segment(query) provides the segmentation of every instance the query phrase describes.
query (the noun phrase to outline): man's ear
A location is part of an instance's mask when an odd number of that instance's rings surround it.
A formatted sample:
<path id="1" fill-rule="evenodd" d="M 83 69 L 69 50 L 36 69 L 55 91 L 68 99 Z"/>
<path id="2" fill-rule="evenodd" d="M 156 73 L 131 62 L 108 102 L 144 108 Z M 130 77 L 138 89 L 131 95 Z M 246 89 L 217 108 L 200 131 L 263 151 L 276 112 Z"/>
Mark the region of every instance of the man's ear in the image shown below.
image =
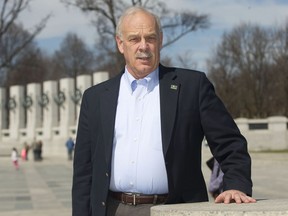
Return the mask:
<path id="1" fill-rule="evenodd" d="M 124 50 L 123 49 L 123 43 L 122 39 L 118 36 L 116 36 L 116 40 L 119 52 L 123 54 Z"/>

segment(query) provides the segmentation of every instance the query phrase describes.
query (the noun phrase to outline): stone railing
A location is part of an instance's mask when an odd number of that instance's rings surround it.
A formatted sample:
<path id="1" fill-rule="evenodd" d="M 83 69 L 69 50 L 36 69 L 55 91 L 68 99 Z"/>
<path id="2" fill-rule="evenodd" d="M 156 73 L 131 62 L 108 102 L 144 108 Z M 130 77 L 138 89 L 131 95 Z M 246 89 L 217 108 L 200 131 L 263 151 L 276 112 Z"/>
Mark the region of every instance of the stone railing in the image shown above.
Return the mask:
<path id="1" fill-rule="evenodd" d="M 151 208 L 151 216 L 261 216 L 273 216 L 288 215 L 288 199 L 280 199 L 278 200 L 259 200 L 255 203 L 245 204 L 217 204 L 209 202 L 197 203 L 187 204 L 167 205 L 163 205 L 155 206 Z"/>
<path id="2" fill-rule="evenodd" d="M 239 118 L 235 120 L 241 132 L 246 138 L 248 142 L 248 146 L 249 150 L 256 151 L 267 151 L 288 150 L 288 118 L 281 116 L 274 116 L 264 119 L 253 119 Z"/>

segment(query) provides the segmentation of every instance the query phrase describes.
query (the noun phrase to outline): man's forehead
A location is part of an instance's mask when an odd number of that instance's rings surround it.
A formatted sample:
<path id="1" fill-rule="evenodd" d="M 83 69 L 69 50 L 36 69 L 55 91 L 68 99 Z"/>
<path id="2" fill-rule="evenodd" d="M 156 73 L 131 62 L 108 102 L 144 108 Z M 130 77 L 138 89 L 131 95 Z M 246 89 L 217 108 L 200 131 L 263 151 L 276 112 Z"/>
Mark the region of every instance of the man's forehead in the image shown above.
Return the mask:
<path id="1" fill-rule="evenodd" d="M 153 18 L 150 14 L 144 13 L 135 13 L 137 14 L 132 14 L 128 16 L 124 19 L 124 21 L 127 25 L 131 27 L 145 29 L 143 28 L 155 27 L 155 22 L 156 24 L 154 17 Z"/>
<path id="2" fill-rule="evenodd" d="M 137 23 L 132 26 L 130 27 L 133 27 L 137 29 L 147 29 L 152 28 L 151 25 L 149 25 L 145 23 Z"/>
<path id="3" fill-rule="evenodd" d="M 132 29 L 124 31 L 124 32 L 127 36 L 134 35 L 139 35 L 143 34 L 148 35 L 157 35 L 157 32 L 155 30 L 146 28 L 142 28 L 138 27 L 140 28 L 135 28 L 133 31 Z"/>
<path id="4" fill-rule="evenodd" d="M 123 33 L 124 32 L 128 34 L 138 34 L 143 33 L 152 34 L 156 34 L 156 30 L 155 26 L 148 25 L 144 23 L 137 23 L 139 24 L 129 25 L 125 28 L 124 29 Z"/>

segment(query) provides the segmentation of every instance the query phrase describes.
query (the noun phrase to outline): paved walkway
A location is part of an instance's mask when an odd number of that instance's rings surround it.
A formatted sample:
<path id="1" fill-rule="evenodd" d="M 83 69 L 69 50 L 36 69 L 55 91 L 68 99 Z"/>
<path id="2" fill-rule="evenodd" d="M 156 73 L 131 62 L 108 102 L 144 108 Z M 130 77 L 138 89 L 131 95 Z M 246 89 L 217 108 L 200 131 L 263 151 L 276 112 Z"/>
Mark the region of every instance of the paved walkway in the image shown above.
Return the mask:
<path id="1" fill-rule="evenodd" d="M 63 158 L 44 158 L 44 160 L 40 162 L 35 162 L 31 160 L 26 162 L 20 160 L 20 166 L 19 170 L 15 170 L 9 157 L 2 157 L 0 160 L 0 216 L 67 216 L 71 216 L 71 190 L 72 162 L 68 161 Z"/>
<path id="2" fill-rule="evenodd" d="M 45 158 L 40 162 L 35 162 L 31 160 L 25 162 L 20 160 L 20 169 L 16 172 L 9 157 L 0 157 L 0 216 L 71 216 L 71 191 L 72 169 L 72 163 L 64 158 Z M 253 161 L 254 198 L 259 199 L 281 199 L 288 198 L 288 186 L 287 182 L 288 176 L 288 153 L 251 153 Z M 203 168 L 205 178 L 209 180 L 210 172 L 204 163 Z M 204 146 L 203 161 L 206 161 L 211 155 Z"/>

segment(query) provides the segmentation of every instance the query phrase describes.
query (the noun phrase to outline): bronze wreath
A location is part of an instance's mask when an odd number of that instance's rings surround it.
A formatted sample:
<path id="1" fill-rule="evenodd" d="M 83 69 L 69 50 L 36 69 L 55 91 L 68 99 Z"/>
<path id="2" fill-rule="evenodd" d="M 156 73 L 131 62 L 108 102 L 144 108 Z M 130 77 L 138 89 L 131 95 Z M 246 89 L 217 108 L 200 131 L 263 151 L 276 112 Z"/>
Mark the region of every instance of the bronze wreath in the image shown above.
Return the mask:
<path id="1" fill-rule="evenodd" d="M 82 97 L 82 93 L 80 89 L 76 88 L 74 94 L 71 95 L 71 97 L 72 101 L 76 104 L 78 104 Z"/>
<path id="2" fill-rule="evenodd" d="M 27 109 L 28 108 L 32 106 L 33 105 L 33 101 L 31 97 L 27 95 L 24 97 L 23 103 L 22 101 L 22 106 Z"/>
<path id="3" fill-rule="evenodd" d="M 41 94 L 43 95 L 41 95 L 39 100 L 38 103 L 41 107 L 46 107 L 49 103 L 49 98 L 47 94 L 43 93 Z"/>
<path id="4" fill-rule="evenodd" d="M 54 98 L 55 103 L 59 106 L 63 104 L 65 102 L 66 98 L 64 92 L 60 91 L 58 93 Z"/>
<path id="5" fill-rule="evenodd" d="M 8 100 L 7 104 L 7 108 L 10 110 L 14 110 L 16 108 L 17 104 L 14 97 L 12 98 L 11 96 Z"/>

